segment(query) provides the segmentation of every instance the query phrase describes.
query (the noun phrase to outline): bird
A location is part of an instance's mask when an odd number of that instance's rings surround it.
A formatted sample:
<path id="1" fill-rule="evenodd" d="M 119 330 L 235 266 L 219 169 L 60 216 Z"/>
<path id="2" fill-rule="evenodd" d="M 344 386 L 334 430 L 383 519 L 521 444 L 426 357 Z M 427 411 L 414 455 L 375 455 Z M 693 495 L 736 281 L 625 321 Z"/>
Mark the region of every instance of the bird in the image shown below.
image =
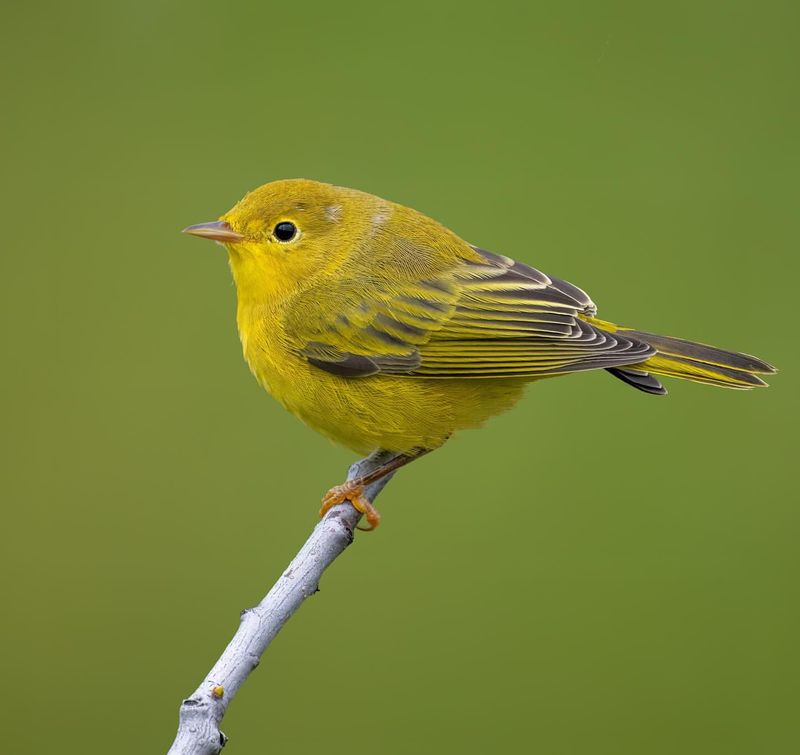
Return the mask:
<path id="1" fill-rule="evenodd" d="M 320 515 L 348 500 L 365 518 L 370 530 L 378 526 L 381 516 L 365 495 L 366 486 L 442 445 L 457 431 L 482 425 L 489 418 L 513 407 L 531 382 L 588 370 L 603 370 L 635 389 L 654 395 L 666 394 L 660 376 L 737 389 L 766 386 L 760 375 L 775 373 L 775 367 L 753 356 L 598 320 L 596 304 L 580 287 L 506 256 L 469 243 L 445 226 L 415 209 L 357 190 L 305 179 L 271 181 L 250 192 L 218 220 L 189 226 L 182 232 L 217 242 L 226 248 L 237 294 L 236 320 L 245 360 L 258 382 L 286 409 L 322 435 L 357 452 L 378 454 L 382 462 L 370 473 L 331 488 L 323 497 Z"/>

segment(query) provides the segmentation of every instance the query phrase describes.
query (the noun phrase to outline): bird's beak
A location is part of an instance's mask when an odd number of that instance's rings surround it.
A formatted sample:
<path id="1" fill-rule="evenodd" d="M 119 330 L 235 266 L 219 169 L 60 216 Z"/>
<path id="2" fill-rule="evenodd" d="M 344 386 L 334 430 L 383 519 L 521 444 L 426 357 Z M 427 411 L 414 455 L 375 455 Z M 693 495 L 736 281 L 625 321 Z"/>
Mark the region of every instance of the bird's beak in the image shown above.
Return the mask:
<path id="1" fill-rule="evenodd" d="M 244 236 L 234 231 L 226 221 L 216 221 L 192 225 L 182 230 L 183 233 L 225 243 L 236 243 L 244 240 Z"/>

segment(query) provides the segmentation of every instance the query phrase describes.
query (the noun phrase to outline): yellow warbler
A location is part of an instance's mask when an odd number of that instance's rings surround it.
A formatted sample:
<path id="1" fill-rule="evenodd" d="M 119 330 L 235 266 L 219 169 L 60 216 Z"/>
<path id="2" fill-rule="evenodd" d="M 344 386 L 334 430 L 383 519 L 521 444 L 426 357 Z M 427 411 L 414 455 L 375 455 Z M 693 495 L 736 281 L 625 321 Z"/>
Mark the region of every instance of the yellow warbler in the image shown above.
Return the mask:
<path id="1" fill-rule="evenodd" d="M 637 389 L 654 394 L 666 393 L 655 374 L 743 390 L 766 384 L 756 375 L 775 372 L 769 364 L 753 357 L 683 340 L 625 328 L 597 319 L 595 304 L 581 288 L 509 258 L 471 245 L 434 220 L 414 210 L 356 190 L 300 179 L 271 182 L 249 193 L 218 221 L 191 226 L 184 232 L 218 241 L 227 248 L 238 297 L 237 322 L 245 358 L 256 378 L 287 409 L 322 434 L 359 452 L 384 450 L 386 461 L 374 474 L 333 488 L 323 499 L 323 510 L 348 499 L 375 528 L 380 516 L 362 494 L 364 486 L 444 443 L 454 431 L 477 426 L 517 402 L 527 382 L 584 370 L 603 369 Z"/>

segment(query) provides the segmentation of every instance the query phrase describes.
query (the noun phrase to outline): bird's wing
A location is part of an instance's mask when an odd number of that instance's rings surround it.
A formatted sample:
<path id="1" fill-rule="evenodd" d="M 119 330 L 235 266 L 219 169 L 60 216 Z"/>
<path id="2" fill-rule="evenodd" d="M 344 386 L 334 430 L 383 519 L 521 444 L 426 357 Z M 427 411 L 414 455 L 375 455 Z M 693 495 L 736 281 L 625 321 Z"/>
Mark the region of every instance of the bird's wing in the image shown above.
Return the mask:
<path id="1" fill-rule="evenodd" d="M 462 261 L 434 277 L 418 281 L 361 287 L 355 297 L 352 291 L 337 292 L 340 302 L 335 317 L 320 315 L 331 307 L 316 307 L 316 318 L 308 307 L 287 322 L 287 330 L 299 353 L 316 367 L 341 376 L 358 377 L 381 374 L 427 378 L 460 378 L 533 377 L 633 364 L 644 360 L 656 352 L 650 345 L 619 333 L 602 331 L 581 318 L 597 312 L 593 302 L 580 288 L 508 258 L 474 247 L 476 259 Z"/>

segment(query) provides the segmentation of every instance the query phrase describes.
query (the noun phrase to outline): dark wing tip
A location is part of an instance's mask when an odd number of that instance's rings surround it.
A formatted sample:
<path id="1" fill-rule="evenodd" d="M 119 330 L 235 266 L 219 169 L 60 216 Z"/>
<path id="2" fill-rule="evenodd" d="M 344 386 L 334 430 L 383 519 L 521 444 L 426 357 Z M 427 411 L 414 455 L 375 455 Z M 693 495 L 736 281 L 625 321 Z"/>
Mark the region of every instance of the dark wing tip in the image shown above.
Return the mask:
<path id="1" fill-rule="evenodd" d="M 491 252 L 475 245 L 471 245 L 472 249 L 493 265 L 505 269 L 507 278 L 533 281 L 547 288 L 537 292 L 537 298 L 549 297 L 550 301 L 571 306 L 584 314 L 593 315 L 597 313 L 597 307 L 587 293 L 577 286 L 562 279 L 548 275 L 531 266 L 508 257 Z"/>
<path id="2" fill-rule="evenodd" d="M 667 391 L 657 378 L 645 371 L 631 368 L 611 368 L 606 370 L 615 377 L 632 386 L 646 393 L 653 395 L 666 395 Z"/>

